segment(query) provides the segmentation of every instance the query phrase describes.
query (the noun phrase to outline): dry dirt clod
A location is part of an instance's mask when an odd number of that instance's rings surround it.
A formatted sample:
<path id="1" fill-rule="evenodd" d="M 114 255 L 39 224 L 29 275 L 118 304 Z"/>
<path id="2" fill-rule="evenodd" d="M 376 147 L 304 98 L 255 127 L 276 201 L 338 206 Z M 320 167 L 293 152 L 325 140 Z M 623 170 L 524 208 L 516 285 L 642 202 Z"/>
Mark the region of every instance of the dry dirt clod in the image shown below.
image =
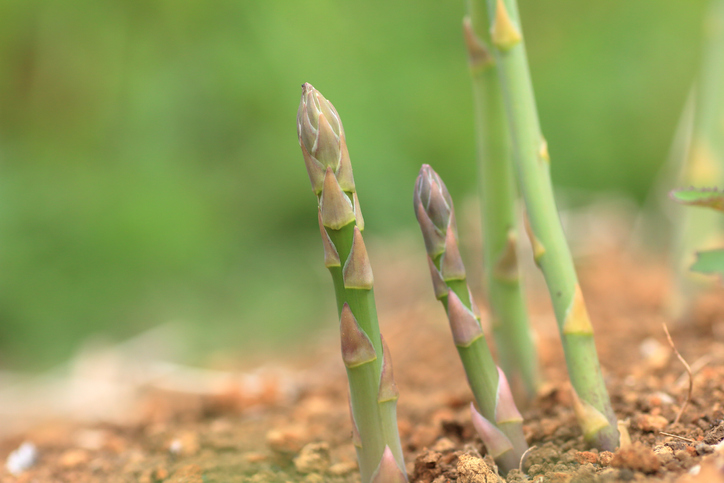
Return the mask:
<path id="1" fill-rule="evenodd" d="M 356 462 L 348 461 L 344 461 L 342 462 L 336 463 L 329 467 L 327 473 L 332 476 L 343 476 L 349 474 L 353 472 L 358 468 L 358 464 Z"/>
<path id="2" fill-rule="evenodd" d="M 661 464 L 658 458 L 650 448 L 639 443 L 635 443 L 628 447 L 620 449 L 615 453 L 611 462 L 611 466 L 618 468 L 640 471 L 644 473 L 654 473 L 659 470 Z"/>
<path id="3" fill-rule="evenodd" d="M 667 427 L 669 423 L 667 419 L 662 416 L 657 415 L 645 414 L 641 414 L 636 417 L 634 423 L 636 427 L 642 431 L 647 432 L 659 432 L 663 430 Z"/>
<path id="4" fill-rule="evenodd" d="M 654 448 L 654 453 L 659 459 L 662 464 L 665 465 L 671 461 L 672 461 L 674 457 L 674 453 L 672 449 L 668 446 L 663 445 L 659 445 Z"/>
<path id="5" fill-rule="evenodd" d="M 575 455 L 575 458 L 578 463 L 582 465 L 589 463 L 594 464 L 598 463 L 598 455 L 595 454 L 589 451 L 585 451 L 581 452 L 577 452 Z"/>
<path id="6" fill-rule="evenodd" d="M 413 481 L 423 483 L 431 483 L 443 472 L 440 464 L 442 456 L 441 453 L 427 450 L 417 457 L 414 464 Z"/>
<path id="7" fill-rule="evenodd" d="M 61 456 L 59 460 L 59 465 L 65 468 L 74 468 L 87 463 L 90 457 L 87 451 L 80 449 L 72 449 L 64 452 Z"/>
<path id="8" fill-rule="evenodd" d="M 177 470 L 169 479 L 163 483 L 203 483 L 203 477 L 201 468 L 197 465 L 192 464 L 190 465 L 186 465 Z"/>
<path id="9" fill-rule="evenodd" d="M 613 458 L 613 453 L 609 451 L 602 451 L 599 455 L 599 462 L 601 466 L 606 467 L 610 465 Z"/>
<path id="10" fill-rule="evenodd" d="M 310 443 L 303 447 L 299 455 L 294 460 L 294 464 L 297 471 L 304 474 L 311 473 L 323 473 L 330 467 L 330 462 L 329 445 L 324 441 L 319 443 Z"/>
<path id="11" fill-rule="evenodd" d="M 274 429 L 267 432 L 266 437 L 267 445 L 274 451 L 278 453 L 290 455 L 299 452 L 303 446 L 304 432 L 296 428 L 286 428 L 282 430 Z"/>
<path id="12" fill-rule="evenodd" d="M 459 456 L 457 467 L 458 477 L 458 483 L 497 483 L 498 479 L 497 475 L 492 470 L 484 461 L 483 459 L 463 454 Z"/>
<path id="13" fill-rule="evenodd" d="M 447 452 L 452 451 L 456 448 L 455 443 L 448 438 L 442 437 L 433 445 L 431 449 L 438 452 L 443 453 Z"/>

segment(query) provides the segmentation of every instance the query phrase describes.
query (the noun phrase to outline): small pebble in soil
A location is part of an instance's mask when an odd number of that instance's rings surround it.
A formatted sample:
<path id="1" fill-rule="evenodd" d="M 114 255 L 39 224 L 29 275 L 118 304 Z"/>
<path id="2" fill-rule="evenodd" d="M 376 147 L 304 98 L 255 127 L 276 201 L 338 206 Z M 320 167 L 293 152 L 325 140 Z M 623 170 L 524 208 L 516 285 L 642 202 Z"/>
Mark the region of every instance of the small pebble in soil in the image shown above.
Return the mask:
<path id="1" fill-rule="evenodd" d="M 704 443 L 700 443 L 696 444 L 695 449 L 698 455 L 703 455 L 711 453 L 715 450 L 713 448 L 711 445 Z"/>
<path id="2" fill-rule="evenodd" d="M 31 442 L 25 442 L 17 449 L 11 452 L 6 461 L 6 469 L 12 474 L 17 476 L 34 466 L 38 458 L 38 452 L 36 446 Z"/>

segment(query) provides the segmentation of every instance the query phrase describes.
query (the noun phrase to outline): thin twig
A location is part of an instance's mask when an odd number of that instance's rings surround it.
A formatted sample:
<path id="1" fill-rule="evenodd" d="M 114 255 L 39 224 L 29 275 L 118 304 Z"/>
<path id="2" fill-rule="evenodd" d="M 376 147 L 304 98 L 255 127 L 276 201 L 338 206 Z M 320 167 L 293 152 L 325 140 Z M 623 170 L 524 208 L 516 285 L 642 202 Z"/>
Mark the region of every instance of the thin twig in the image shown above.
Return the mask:
<path id="1" fill-rule="evenodd" d="M 534 445 L 527 449 L 522 455 L 519 462 L 519 470 L 522 474 L 523 473 L 522 466 L 523 466 L 523 462 L 527 454 L 534 449 L 538 447 Z"/>
<path id="2" fill-rule="evenodd" d="M 692 395 L 693 387 L 693 374 L 691 368 L 684 358 L 681 355 L 675 346 L 667 327 L 666 323 L 662 323 L 664 331 L 667 337 L 669 343 L 671 347 L 675 353 L 677 357 L 685 367 L 689 377 L 689 386 L 687 396 L 676 417 L 673 424 L 678 423 L 683 413 L 689 404 Z"/>
<path id="3" fill-rule="evenodd" d="M 694 444 L 697 441 L 677 435 L 670 433 L 659 431 L 659 434 L 661 434 L 675 438 Z"/>

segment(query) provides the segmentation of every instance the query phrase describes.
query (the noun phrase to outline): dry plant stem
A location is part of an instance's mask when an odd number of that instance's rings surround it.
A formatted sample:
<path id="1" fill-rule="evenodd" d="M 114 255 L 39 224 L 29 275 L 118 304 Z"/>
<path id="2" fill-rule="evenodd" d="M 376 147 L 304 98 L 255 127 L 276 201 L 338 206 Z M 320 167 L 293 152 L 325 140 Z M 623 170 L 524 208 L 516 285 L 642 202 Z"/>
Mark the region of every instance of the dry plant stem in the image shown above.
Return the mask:
<path id="1" fill-rule="evenodd" d="M 522 418 L 516 407 L 505 375 L 495 364 L 479 322 L 479 314 L 467 284 L 465 269 L 459 251 L 453 202 L 442 180 L 428 165 L 423 165 L 416 183 L 414 195 L 414 205 L 416 214 L 425 242 L 435 295 L 443 304 L 447 313 L 454 341 L 465 370 L 470 387 L 480 409 L 480 414 L 471 406 L 474 424 L 488 450 L 504 473 L 518 467 L 520 459 L 528 447 L 522 429 Z"/>
<path id="2" fill-rule="evenodd" d="M 490 42 L 484 0 L 469 1 L 469 16 L 463 22 L 473 89 L 480 195 L 482 218 L 485 278 L 487 287 L 487 297 L 492 317 L 495 340 L 501 365 L 509 380 L 518 400 L 527 401 L 535 397 L 538 381 L 538 374 L 536 350 L 531 334 L 517 259 L 517 243 L 518 237 L 516 209 L 517 194 L 509 135 L 502 92 L 495 63 L 488 46 Z"/>
<path id="3" fill-rule="evenodd" d="M 693 444 L 697 443 L 697 441 L 670 433 L 669 433 L 661 431 L 658 433 L 661 434 L 668 436 L 685 441 Z"/>
<path id="4" fill-rule="evenodd" d="M 397 427 L 396 406 L 398 394 L 392 375 L 391 359 L 379 331 L 373 288 L 373 276 L 362 234 L 364 226 L 355 187 L 343 128 L 336 110 L 311 84 L 304 84 L 297 122 L 299 139 L 313 190 L 318 198 L 320 231 L 323 243 L 326 265 L 332 275 L 340 320 L 342 355 L 348 374 L 354 439 L 363 483 L 383 481 L 406 481 L 402 451 Z"/>
<path id="5" fill-rule="evenodd" d="M 662 325 L 668 341 L 672 349 L 681 363 L 683 364 L 687 372 L 689 382 L 687 395 L 685 400 L 678 412 L 673 424 L 677 424 L 690 402 L 693 390 L 693 373 L 691 368 L 684 358 L 681 355 L 675 346 L 667 327 L 667 326 L 664 322 Z"/>
<path id="6" fill-rule="evenodd" d="M 558 323 L 570 378 L 574 391 L 574 407 L 585 438 L 591 444 L 600 449 L 613 450 L 618 446 L 619 438 L 616 421 L 604 383 L 600 368 L 592 330 L 568 245 L 559 219 L 550 177 L 550 164 L 547 144 L 541 133 L 517 7 L 515 0 L 487 0 L 492 45 L 502 86 L 513 147 L 517 175 L 529 219 L 530 233 L 535 259 L 545 277 Z"/>

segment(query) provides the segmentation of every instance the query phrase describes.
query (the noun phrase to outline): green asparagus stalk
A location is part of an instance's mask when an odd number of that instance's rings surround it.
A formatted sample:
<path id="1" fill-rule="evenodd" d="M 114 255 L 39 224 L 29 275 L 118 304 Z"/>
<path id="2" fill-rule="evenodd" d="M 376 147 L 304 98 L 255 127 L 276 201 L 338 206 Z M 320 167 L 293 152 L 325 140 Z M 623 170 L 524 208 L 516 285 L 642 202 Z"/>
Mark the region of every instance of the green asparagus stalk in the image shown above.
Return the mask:
<path id="1" fill-rule="evenodd" d="M 479 184 L 482 218 L 485 275 L 489 305 L 492 317 L 495 340 L 501 365 L 508 378 L 519 401 L 527 401 L 535 397 L 538 381 L 538 372 L 536 350 L 531 334 L 517 259 L 517 242 L 518 238 L 516 208 L 517 194 L 509 135 L 501 88 L 494 59 L 487 46 L 490 42 L 486 19 L 485 5 L 483 0 L 468 3 L 470 16 L 465 18 L 463 24 L 473 88 L 479 174 Z"/>
<path id="2" fill-rule="evenodd" d="M 503 90 L 518 179 L 529 218 L 530 234 L 535 259 L 546 280 L 560 331 L 570 379 L 574 390 L 574 408 L 585 438 L 593 446 L 606 450 L 614 450 L 620 441 L 616 421 L 604 383 L 600 368 L 591 325 L 572 259 L 558 215 L 550 177 L 550 159 L 546 142 L 541 133 L 516 0 L 487 0 L 492 46 Z"/>
<path id="3" fill-rule="evenodd" d="M 695 109 L 693 133 L 685 165 L 679 181 L 680 185 L 701 188 L 709 186 L 720 186 L 724 179 L 724 0 L 712 0 L 703 26 L 705 41 L 702 64 L 695 96 Z M 674 258 L 676 263 L 677 283 L 676 304 L 673 308 L 677 318 L 686 313 L 696 294 L 712 284 L 715 278 L 692 272 L 688 269 L 694 261 L 693 254 L 695 249 L 719 247 L 724 239 L 724 232 L 721 219 L 713 212 L 706 210 L 682 210 L 677 229 L 677 240 Z"/>
<path id="4" fill-rule="evenodd" d="M 522 429 L 522 418 L 516 407 L 505 374 L 496 366 L 479 322 L 480 315 L 466 281 L 466 272 L 459 252 L 456 222 L 453 202 L 443 182 L 430 166 L 423 164 L 416 182 L 414 194 L 414 207 L 425 243 L 435 296 L 442 302 L 446 310 L 455 344 L 464 367 L 469 384 L 480 409 L 480 414 L 471 406 L 473 423 L 491 455 L 504 473 L 519 466 L 522 457 L 528 448 Z"/>
<path id="5" fill-rule="evenodd" d="M 407 482 L 397 425 L 396 412 L 398 392 L 393 379 L 391 358 L 379 331 L 373 288 L 373 275 L 362 234 L 364 222 L 360 209 L 342 123 L 336 110 L 314 87 L 307 83 L 302 86 L 302 96 L 297 119 L 298 137 L 313 190 L 318 199 L 318 218 L 324 251 L 325 266 L 330 270 L 334 284 L 340 323 L 342 357 L 348 373 L 353 434 L 363 483 Z"/>

